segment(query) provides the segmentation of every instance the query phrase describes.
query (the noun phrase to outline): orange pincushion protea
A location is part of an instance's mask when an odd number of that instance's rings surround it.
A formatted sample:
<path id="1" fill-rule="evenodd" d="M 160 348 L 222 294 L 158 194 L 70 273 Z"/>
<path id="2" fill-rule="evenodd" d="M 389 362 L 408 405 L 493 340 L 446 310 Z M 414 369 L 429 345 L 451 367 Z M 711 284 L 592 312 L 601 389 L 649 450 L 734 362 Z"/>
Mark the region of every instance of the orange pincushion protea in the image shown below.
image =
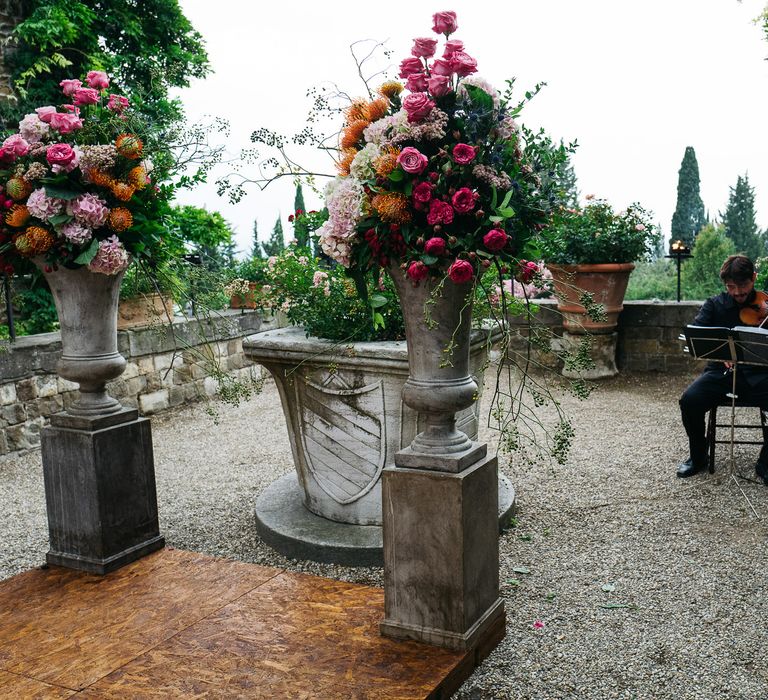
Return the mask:
<path id="1" fill-rule="evenodd" d="M 5 188 L 6 192 L 12 199 L 17 201 L 25 199 L 32 191 L 32 186 L 30 182 L 23 178 L 19 177 L 12 177 L 6 184 Z"/>
<path id="2" fill-rule="evenodd" d="M 6 214 L 5 219 L 6 224 L 13 227 L 19 228 L 26 225 L 30 217 L 30 213 L 26 205 L 14 204 Z"/>
<path id="3" fill-rule="evenodd" d="M 382 177 L 386 177 L 397 167 L 397 158 L 400 151 L 393 147 L 386 147 L 382 152 L 380 156 L 375 159 L 373 163 L 377 176 Z"/>
<path id="4" fill-rule="evenodd" d="M 43 254 L 51 248 L 54 242 L 54 237 L 50 231 L 40 226 L 30 226 L 21 234 L 19 234 L 13 239 L 14 245 L 20 254 L 29 257 Z"/>
<path id="5" fill-rule="evenodd" d="M 352 124 L 353 122 L 366 119 L 365 112 L 366 102 L 358 99 L 352 102 L 350 106 L 343 111 L 346 119 L 347 124 Z"/>
<path id="6" fill-rule="evenodd" d="M 88 177 L 91 182 L 101 187 L 112 188 L 116 181 L 113 177 L 103 171 L 94 169 L 88 171 Z"/>
<path id="7" fill-rule="evenodd" d="M 118 200 L 126 202 L 130 200 L 136 190 L 133 186 L 123 182 L 117 182 L 113 183 L 111 190 L 113 194 Z"/>
<path id="8" fill-rule="evenodd" d="M 146 169 L 140 165 L 131 169 L 127 175 L 127 179 L 130 185 L 132 185 L 135 189 L 140 190 L 146 187 L 148 175 Z"/>
<path id="9" fill-rule="evenodd" d="M 366 104 L 364 108 L 364 114 L 366 119 L 370 122 L 375 121 L 385 116 L 389 105 L 388 101 L 383 98 L 378 98 Z"/>
<path id="10" fill-rule="evenodd" d="M 378 194 L 373 197 L 370 204 L 384 222 L 401 224 L 411 221 L 411 213 L 408 208 L 408 199 L 404 194 L 388 192 Z"/>
<path id="11" fill-rule="evenodd" d="M 115 145 L 119 154 L 130 160 L 138 159 L 142 156 L 143 143 L 138 136 L 124 133 L 118 136 L 115 142 Z"/>
<path id="12" fill-rule="evenodd" d="M 337 169 L 341 175 L 346 176 L 350 174 L 350 166 L 357 152 L 355 149 L 344 149 L 341 160 L 337 164 Z"/>
<path id="13" fill-rule="evenodd" d="M 404 88 L 402 84 L 396 81 L 387 81 L 380 86 L 378 90 L 379 94 L 386 98 L 390 99 L 400 94 Z"/>
<path id="14" fill-rule="evenodd" d="M 353 148 L 363 137 L 363 131 L 369 124 L 369 122 L 361 119 L 352 122 L 343 130 L 340 144 L 343 149 Z"/>
<path id="15" fill-rule="evenodd" d="M 110 212 L 108 216 L 107 224 L 109 228 L 118 233 L 126 230 L 132 226 L 133 220 L 131 213 L 126 207 L 115 207 Z"/>

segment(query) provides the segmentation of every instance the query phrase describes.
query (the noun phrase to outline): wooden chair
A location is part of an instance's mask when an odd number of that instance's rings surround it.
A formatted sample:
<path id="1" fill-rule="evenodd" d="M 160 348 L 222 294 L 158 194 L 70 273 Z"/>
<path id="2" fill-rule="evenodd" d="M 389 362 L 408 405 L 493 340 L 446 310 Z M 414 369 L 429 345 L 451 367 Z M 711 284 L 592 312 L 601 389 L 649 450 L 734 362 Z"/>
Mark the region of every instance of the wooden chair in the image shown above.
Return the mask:
<path id="1" fill-rule="evenodd" d="M 708 464 L 710 474 L 715 472 L 715 450 L 716 444 L 730 444 L 730 432 L 731 424 L 730 419 L 731 399 L 723 399 L 719 404 L 710 410 L 708 419 L 706 436 L 708 449 Z M 734 439 L 733 444 L 748 444 L 761 445 L 768 442 L 768 427 L 765 413 L 760 407 L 753 403 L 740 401 L 737 399 L 735 405 L 737 409 L 736 419 L 739 420 L 739 409 L 749 408 L 758 409 L 760 418 L 760 423 L 733 423 L 736 429 L 743 428 L 755 430 L 762 429 L 762 440 L 750 440 Z M 728 410 L 729 420 L 725 423 L 717 423 L 717 408 L 724 408 Z M 717 439 L 717 428 L 728 428 L 728 439 Z"/>

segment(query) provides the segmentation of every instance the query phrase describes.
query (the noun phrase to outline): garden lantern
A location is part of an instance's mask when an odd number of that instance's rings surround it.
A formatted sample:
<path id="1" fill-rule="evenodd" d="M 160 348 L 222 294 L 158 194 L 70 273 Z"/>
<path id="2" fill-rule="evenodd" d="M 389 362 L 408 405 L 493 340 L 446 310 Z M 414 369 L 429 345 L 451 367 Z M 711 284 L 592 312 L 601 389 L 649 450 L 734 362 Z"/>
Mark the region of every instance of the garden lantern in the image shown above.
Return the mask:
<path id="1" fill-rule="evenodd" d="M 677 302 L 681 302 L 681 266 L 682 260 L 692 257 L 692 253 L 682 240 L 677 240 L 670 243 L 670 254 L 664 257 L 676 260 L 677 274 Z"/>

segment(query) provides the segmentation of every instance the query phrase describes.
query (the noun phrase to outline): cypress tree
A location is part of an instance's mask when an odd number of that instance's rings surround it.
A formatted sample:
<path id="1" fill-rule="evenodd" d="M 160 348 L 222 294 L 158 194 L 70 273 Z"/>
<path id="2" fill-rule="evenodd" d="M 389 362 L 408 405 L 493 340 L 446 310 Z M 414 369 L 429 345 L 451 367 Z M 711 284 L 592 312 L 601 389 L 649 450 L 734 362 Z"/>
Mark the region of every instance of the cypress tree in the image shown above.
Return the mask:
<path id="1" fill-rule="evenodd" d="M 730 188 L 729 200 L 725 212 L 720 214 L 726 235 L 734 242 L 737 251 L 745 254 L 753 260 L 765 254 L 765 250 L 755 218 L 755 201 L 754 188 L 750 186 L 746 173 L 743 178 L 738 176 L 736 186 Z"/>
<path id="2" fill-rule="evenodd" d="M 296 190 L 294 204 L 294 214 L 297 215 L 300 213 L 306 213 L 306 208 L 303 196 L 302 186 L 300 182 L 296 184 Z"/>
<path id="3" fill-rule="evenodd" d="M 700 185 L 699 170 L 694 148 L 690 146 L 686 148 L 678 175 L 677 200 L 676 210 L 673 215 L 671 225 L 671 240 L 681 240 L 690 248 L 693 244 L 696 236 L 707 222 L 704 205 L 700 195 Z"/>
<path id="4" fill-rule="evenodd" d="M 251 253 L 251 257 L 255 259 L 262 259 L 263 257 L 262 248 L 258 238 L 258 221 L 254 219 L 253 230 L 253 244 Z"/>
<path id="5" fill-rule="evenodd" d="M 268 242 L 262 244 L 265 254 L 269 257 L 279 255 L 285 247 L 282 222 L 280 216 L 278 216 L 271 235 Z"/>

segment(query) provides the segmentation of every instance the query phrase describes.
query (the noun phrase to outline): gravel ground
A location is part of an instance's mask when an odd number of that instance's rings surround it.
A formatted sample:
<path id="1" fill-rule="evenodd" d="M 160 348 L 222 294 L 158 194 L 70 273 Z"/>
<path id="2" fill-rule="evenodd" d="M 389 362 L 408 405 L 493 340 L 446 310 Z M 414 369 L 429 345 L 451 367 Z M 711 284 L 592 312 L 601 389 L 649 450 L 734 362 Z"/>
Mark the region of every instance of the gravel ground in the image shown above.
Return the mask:
<path id="1" fill-rule="evenodd" d="M 586 403 L 566 396 L 562 404 L 573 416 L 577 433 L 570 459 L 565 466 L 534 466 L 517 459 L 501 466 L 517 489 L 518 508 L 515 526 L 501 537 L 501 583 L 508 616 L 507 637 L 454 697 L 464 700 L 490 698 L 546 700 L 582 698 L 719 699 L 765 700 L 768 696 L 768 668 L 766 654 L 768 489 L 756 483 L 740 482 L 760 515 L 757 519 L 726 469 L 727 451 L 720 447 L 717 473 L 679 481 L 673 471 L 685 452 L 676 399 L 690 377 L 631 373 L 602 383 Z M 152 418 L 162 530 L 171 546 L 367 584 L 382 586 L 381 569 L 355 569 L 282 559 L 259 540 L 254 527 L 252 511 L 257 495 L 278 476 L 293 468 L 277 391 L 270 381 L 262 394 L 237 408 L 222 407 L 219 426 L 199 407 L 186 408 Z M 0 557 L 0 579 L 42 563 L 47 545 L 40 453 L 0 461 L 0 531 L 3 535 Z M 736 452 L 737 466 L 750 476 L 757 448 L 741 445 Z"/>

